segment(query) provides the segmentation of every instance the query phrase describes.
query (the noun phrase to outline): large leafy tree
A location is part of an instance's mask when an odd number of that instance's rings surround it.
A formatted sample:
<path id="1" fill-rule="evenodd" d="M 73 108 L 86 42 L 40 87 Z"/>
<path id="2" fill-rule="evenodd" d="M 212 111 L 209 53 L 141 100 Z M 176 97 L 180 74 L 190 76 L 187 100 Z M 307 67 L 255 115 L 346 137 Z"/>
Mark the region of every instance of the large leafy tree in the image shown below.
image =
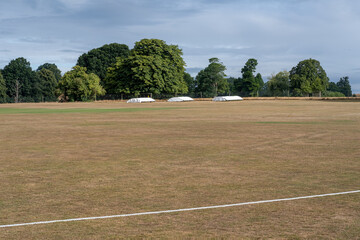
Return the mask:
<path id="1" fill-rule="evenodd" d="M 7 90 L 6 86 L 5 81 L 1 73 L 1 70 L 0 73 L 0 103 L 3 103 L 7 101 L 7 96 L 6 92 Z"/>
<path id="2" fill-rule="evenodd" d="M 93 49 L 88 52 L 83 54 L 79 57 L 77 61 L 77 65 L 87 68 L 87 73 L 93 73 L 99 76 L 102 82 L 105 78 L 106 74 L 108 68 L 115 63 L 117 58 L 128 58 L 130 51 L 128 46 L 124 44 L 112 43 L 108 44 L 101 46 L 103 47 Z"/>
<path id="3" fill-rule="evenodd" d="M 209 65 L 204 69 L 200 71 L 196 77 L 197 88 L 197 92 L 201 94 L 202 97 L 213 97 L 218 95 L 218 93 L 225 93 L 229 91 L 229 85 L 227 81 L 226 76 L 224 72 L 226 68 L 223 64 L 218 58 L 210 58 L 209 61 Z"/>
<path id="4" fill-rule="evenodd" d="M 340 79 L 336 84 L 336 85 L 338 88 L 339 92 L 343 93 L 344 95 L 348 97 L 352 96 L 352 92 L 351 87 L 349 80 L 349 78 L 350 77 L 346 76 L 341 78 Z"/>
<path id="5" fill-rule="evenodd" d="M 57 80 L 53 72 L 50 70 L 46 68 L 41 68 L 41 70 L 37 71 L 37 76 L 39 80 L 38 82 L 39 84 L 39 88 L 41 92 L 43 102 L 44 101 L 56 101 L 56 95 L 55 93 L 57 85 Z"/>
<path id="6" fill-rule="evenodd" d="M 260 89 L 263 87 L 264 83 L 261 75 L 259 72 L 255 77 L 254 73 L 256 72 L 256 67 L 258 63 L 256 59 L 251 58 L 247 61 L 241 71 L 242 75 L 242 78 L 239 78 L 237 82 L 235 83 L 238 90 L 242 95 L 249 96 L 247 95 L 254 96 L 258 96 L 259 94 Z"/>
<path id="7" fill-rule="evenodd" d="M 42 69 L 46 69 L 51 71 L 52 72 L 53 72 L 55 78 L 58 83 L 61 79 L 61 72 L 58 68 L 56 64 L 46 63 L 44 64 L 39 66 L 36 71 L 38 72 L 42 70 Z"/>
<path id="8" fill-rule="evenodd" d="M 87 101 L 96 100 L 96 96 L 100 96 L 105 94 L 105 91 L 100 84 L 100 80 L 98 76 L 92 73 L 88 74 L 86 72 L 86 67 L 75 66 L 71 71 L 65 73 L 58 85 L 58 89 L 57 93 L 62 96 L 65 101 Z"/>
<path id="9" fill-rule="evenodd" d="M 268 86 L 267 86 L 272 96 L 289 96 L 290 83 L 289 78 L 289 72 L 287 71 L 283 71 L 276 74 L 277 75 L 272 75 L 268 82 Z"/>
<path id="10" fill-rule="evenodd" d="M 11 102 L 18 102 L 22 101 L 24 102 L 41 101 L 41 96 L 39 90 L 39 84 L 37 83 L 38 79 L 36 73 L 32 69 L 29 62 L 24 58 L 21 57 L 14 60 L 10 61 L 10 63 L 4 67 L 3 72 L 3 76 L 5 79 L 7 90 L 7 94 L 9 97 Z"/>
<path id="11" fill-rule="evenodd" d="M 107 75 L 105 81 L 105 87 L 109 93 L 117 94 L 121 93 L 138 95 L 141 93 L 166 94 L 174 94 L 185 93 L 188 91 L 187 86 L 184 80 L 184 70 L 185 63 L 182 57 L 182 52 L 176 45 L 167 45 L 165 41 L 154 39 L 144 39 L 135 43 L 134 47 L 131 51 L 130 56 L 126 58 L 118 58 L 116 63 L 108 69 Z"/>
<path id="12" fill-rule="evenodd" d="M 329 80 L 325 71 L 320 64 L 320 62 L 314 59 L 307 59 L 299 62 L 297 66 L 293 67 L 290 73 L 290 88 L 295 96 L 298 95 L 320 94 L 318 95 L 321 96 L 321 92 L 323 92 L 327 89 Z"/>

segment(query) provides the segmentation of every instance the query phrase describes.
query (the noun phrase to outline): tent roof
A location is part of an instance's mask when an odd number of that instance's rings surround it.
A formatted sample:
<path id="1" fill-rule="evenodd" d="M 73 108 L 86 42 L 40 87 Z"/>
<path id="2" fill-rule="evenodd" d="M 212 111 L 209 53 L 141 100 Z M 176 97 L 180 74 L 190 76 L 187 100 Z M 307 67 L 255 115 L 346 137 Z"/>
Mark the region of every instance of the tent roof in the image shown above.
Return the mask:
<path id="1" fill-rule="evenodd" d="M 215 97 L 214 96 L 213 101 L 239 101 L 244 99 L 239 96 L 217 96 L 219 97 Z"/>
<path id="2" fill-rule="evenodd" d="M 154 102 L 156 101 L 152 98 L 132 98 L 128 100 L 127 103 L 139 103 L 150 102 Z"/>
<path id="3" fill-rule="evenodd" d="M 182 97 L 174 97 L 169 99 L 168 102 L 178 102 L 189 101 L 193 101 L 195 100 L 190 97 L 184 96 Z"/>

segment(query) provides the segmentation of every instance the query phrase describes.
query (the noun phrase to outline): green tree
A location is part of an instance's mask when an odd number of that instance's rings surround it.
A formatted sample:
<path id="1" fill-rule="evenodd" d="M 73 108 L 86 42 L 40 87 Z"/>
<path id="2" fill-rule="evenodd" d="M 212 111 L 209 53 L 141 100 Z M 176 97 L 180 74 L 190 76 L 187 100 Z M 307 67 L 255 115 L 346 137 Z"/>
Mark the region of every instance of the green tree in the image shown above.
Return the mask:
<path id="1" fill-rule="evenodd" d="M 184 72 L 184 80 L 186 84 L 188 89 L 188 93 L 189 95 L 193 95 L 195 91 L 195 87 L 196 87 L 194 78 L 188 73 L 186 72 Z"/>
<path id="2" fill-rule="evenodd" d="M 334 92 L 340 92 L 340 90 L 336 83 L 332 82 L 329 82 L 329 84 L 327 88 L 327 91 Z"/>
<path id="3" fill-rule="evenodd" d="M 230 96 L 231 94 L 235 94 L 237 91 L 235 85 L 235 81 L 236 83 L 237 79 L 233 77 L 229 77 L 228 79 L 227 77 L 228 86 L 229 84 L 229 92 Z"/>
<path id="4" fill-rule="evenodd" d="M 253 96 L 258 96 L 260 91 L 264 84 L 261 74 L 259 72 L 255 77 L 254 74 L 256 71 L 256 67 L 258 63 L 256 59 L 251 58 L 247 61 L 245 65 L 242 69 L 241 71 L 242 75 L 242 77 L 237 80 L 235 84 L 238 91 L 243 95 L 248 96 L 248 95 Z"/>
<path id="5" fill-rule="evenodd" d="M 289 78 L 289 72 L 287 71 L 283 71 L 271 76 L 268 82 L 268 86 L 271 95 L 274 96 L 289 96 L 290 83 Z"/>
<path id="6" fill-rule="evenodd" d="M 44 64 L 39 66 L 36 71 L 38 72 L 42 70 L 42 69 L 46 69 L 51 71 L 52 72 L 53 72 L 55 78 L 58 83 L 61 79 L 61 72 L 58 68 L 56 64 L 46 63 Z"/>
<path id="7" fill-rule="evenodd" d="M 75 66 L 71 71 L 65 73 L 58 85 L 58 89 L 57 94 L 62 96 L 65 101 L 87 101 L 96 100 L 96 96 L 100 96 L 105 94 L 105 91 L 100 84 L 100 78 L 96 75 L 92 73 L 88 74 L 86 72 L 86 67 Z"/>
<path id="8" fill-rule="evenodd" d="M 328 91 L 328 90 L 324 92 L 323 96 L 326 97 L 344 97 L 346 96 L 342 93 L 340 92 Z"/>
<path id="9" fill-rule="evenodd" d="M 202 97 L 213 97 L 219 94 L 223 94 L 229 91 L 229 85 L 227 81 L 226 76 L 224 72 L 226 68 L 220 61 L 218 58 L 210 58 L 209 61 L 209 65 L 204 69 L 200 71 L 196 77 L 197 89 L 197 93 L 200 93 Z"/>
<path id="10" fill-rule="evenodd" d="M 4 77 L 7 89 L 7 94 L 11 102 L 27 102 L 40 101 L 41 97 L 39 92 L 37 75 L 32 69 L 29 62 L 24 58 L 21 57 L 14 60 L 10 61 L 10 63 L 4 67 L 2 72 Z"/>
<path id="11" fill-rule="evenodd" d="M 297 66 L 292 68 L 290 72 L 290 88 L 294 95 L 302 95 L 317 94 L 321 97 L 321 92 L 324 92 L 327 88 L 329 79 L 328 78 L 325 71 L 321 66 L 319 61 L 313 59 L 303 60 L 303 61 L 299 62 Z"/>
<path id="12" fill-rule="evenodd" d="M 351 86 L 349 82 L 349 78 L 350 77 L 346 76 L 341 78 L 340 79 L 336 84 L 339 90 L 339 92 L 343 93 L 346 97 L 351 97 L 352 95 L 352 93 Z"/>
<path id="13" fill-rule="evenodd" d="M 87 53 L 82 54 L 77 61 L 77 65 L 87 68 L 87 73 L 93 73 L 97 75 L 103 81 L 106 76 L 107 69 L 111 66 L 116 62 L 117 58 L 127 58 L 130 53 L 129 47 L 124 44 L 113 43 L 109 44 L 106 44 L 99 48 L 92 49 Z"/>
<path id="14" fill-rule="evenodd" d="M 5 81 L 1 73 L 1 70 L 0 73 L 0 103 L 5 103 L 7 100 L 7 93 L 6 95 L 7 90 L 6 86 Z"/>
<path id="15" fill-rule="evenodd" d="M 57 83 L 58 85 L 57 80 L 53 72 L 50 70 L 46 68 L 40 68 L 42 69 L 36 72 L 39 80 L 39 86 L 41 93 L 42 97 L 42 101 L 55 101 L 57 100 L 55 92 L 56 91 Z"/>
<path id="16" fill-rule="evenodd" d="M 121 93 L 138 95 L 141 93 L 166 94 L 179 94 L 188 92 L 187 86 L 184 80 L 185 63 L 182 57 L 182 52 L 176 45 L 167 45 L 165 41 L 154 39 L 143 39 L 135 44 L 134 48 L 131 51 L 130 56 L 126 58 L 118 58 L 116 63 L 111 67 L 108 70 L 105 81 L 105 88 L 109 89 L 109 93 L 117 94 Z"/>

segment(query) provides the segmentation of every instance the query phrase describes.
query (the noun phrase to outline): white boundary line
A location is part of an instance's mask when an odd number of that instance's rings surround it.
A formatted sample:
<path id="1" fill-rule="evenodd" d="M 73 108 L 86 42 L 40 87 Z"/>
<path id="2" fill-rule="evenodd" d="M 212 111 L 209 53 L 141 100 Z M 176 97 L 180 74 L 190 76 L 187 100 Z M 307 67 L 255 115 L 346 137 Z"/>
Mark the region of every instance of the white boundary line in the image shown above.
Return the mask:
<path id="1" fill-rule="evenodd" d="M 20 226 L 36 225 L 53 223 L 66 222 L 78 221 L 89 220 L 101 219 L 114 218 L 126 217 L 144 215 L 148 215 L 178 212 L 191 211 L 209 209 L 221 208 L 239 206 L 266 203 L 296 200 L 330 196 L 341 195 L 347 194 L 360 193 L 360 190 L 355 190 L 353 191 L 341 192 L 316 195 L 296 197 L 290 198 L 275 199 L 271 200 L 265 200 L 249 202 L 231 204 L 200 207 L 179 209 L 171 210 L 156 211 L 148 212 L 144 212 L 128 214 L 113 215 L 107 216 L 90 217 L 78 218 L 58 220 L 44 221 L 24 223 L 4 225 L 0 225 L 0 228 L 6 228 Z"/>

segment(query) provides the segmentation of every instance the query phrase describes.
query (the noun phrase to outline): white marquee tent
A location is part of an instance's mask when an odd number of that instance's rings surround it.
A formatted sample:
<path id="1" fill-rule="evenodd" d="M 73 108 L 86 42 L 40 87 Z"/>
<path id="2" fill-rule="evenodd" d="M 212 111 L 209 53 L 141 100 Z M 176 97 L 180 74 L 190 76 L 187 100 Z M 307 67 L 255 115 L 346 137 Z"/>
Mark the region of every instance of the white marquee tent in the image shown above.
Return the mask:
<path id="1" fill-rule="evenodd" d="M 180 102 L 189 101 L 193 101 L 195 100 L 190 97 L 183 96 L 185 97 L 174 97 L 169 99 L 168 102 Z"/>
<path id="2" fill-rule="evenodd" d="M 213 101 L 240 101 L 244 99 L 239 96 L 217 96 L 219 97 L 215 97 L 214 96 Z"/>
<path id="3" fill-rule="evenodd" d="M 128 100 L 127 103 L 145 103 L 154 102 L 156 101 L 152 98 L 132 98 Z"/>

